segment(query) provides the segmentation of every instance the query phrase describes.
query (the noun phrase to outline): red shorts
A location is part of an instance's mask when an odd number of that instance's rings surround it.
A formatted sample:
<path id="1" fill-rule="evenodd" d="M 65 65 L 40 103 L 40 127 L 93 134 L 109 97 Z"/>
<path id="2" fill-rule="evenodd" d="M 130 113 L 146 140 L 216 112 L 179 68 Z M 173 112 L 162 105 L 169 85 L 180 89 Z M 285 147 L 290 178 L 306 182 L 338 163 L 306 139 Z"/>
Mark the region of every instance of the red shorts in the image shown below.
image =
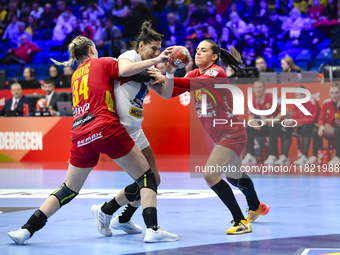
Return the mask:
<path id="1" fill-rule="evenodd" d="M 74 166 L 82 168 L 93 167 L 97 165 L 100 154 L 101 153 L 108 155 L 112 159 L 120 158 L 130 152 L 134 145 L 134 142 L 124 128 L 120 125 L 110 125 L 103 128 L 97 128 L 89 133 L 80 136 L 73 140 L 70 152 L 70 163 Z"/>
<path id="2" fill-rule="evenodd" d="M 215 144 L 217 145 L 221 145 L 230 149 L 237 153 L 238 156 L 240 156 L 246 145 L 247 140 L 247 136 L 246 134 L 236 135 L 232 135 L 230 136 L 226 134 L 222 136 L 221 136 L 219 141 Z"/>

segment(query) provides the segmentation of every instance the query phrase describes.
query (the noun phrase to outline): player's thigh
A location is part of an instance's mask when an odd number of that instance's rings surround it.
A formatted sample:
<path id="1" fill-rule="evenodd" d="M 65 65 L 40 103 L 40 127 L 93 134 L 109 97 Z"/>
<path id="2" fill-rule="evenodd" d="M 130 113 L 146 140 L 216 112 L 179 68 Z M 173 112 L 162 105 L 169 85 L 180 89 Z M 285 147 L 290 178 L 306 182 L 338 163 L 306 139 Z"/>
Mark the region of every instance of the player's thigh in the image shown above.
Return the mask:
<path id="1" fill-rule="evenodd" d="M 89 174 L 93 168 L 94 167 L 82 168 L 74 166 L 70 163 L 65 177 L 64 182 L 68 188 L 77 193 L 79 193 L 79 192 L 83 185 Z"/>

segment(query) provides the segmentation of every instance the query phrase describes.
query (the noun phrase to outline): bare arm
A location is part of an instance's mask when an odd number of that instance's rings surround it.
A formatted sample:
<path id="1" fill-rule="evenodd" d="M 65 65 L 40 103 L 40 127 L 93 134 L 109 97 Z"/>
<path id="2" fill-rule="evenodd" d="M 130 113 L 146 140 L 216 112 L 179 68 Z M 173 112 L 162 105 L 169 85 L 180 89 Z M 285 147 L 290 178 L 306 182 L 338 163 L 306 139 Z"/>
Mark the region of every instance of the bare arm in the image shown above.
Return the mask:
<path id="1" fill-rule="evenodd" d="M 173 93 L 174 85 L 173 78 L 169 77 L 172 75 L 173 75 L 176 70 L 176 68 L 172 67 L 168 62 L 166 65 L 166 70 L 168 74 L 163 84 L 161 84 L 157 83 L 158 80 L 162 80 L 156 78 L 156 82 L 155 83 L 150 85 L 150 88 L 158 94 L 165 99 L 170 99 Z M 157 77 L 157 75 L 160 75 L 164 77 L 163 75 L 159 74 L 159 72 L 156 72 L 150 75 L 153 77 Z"/>

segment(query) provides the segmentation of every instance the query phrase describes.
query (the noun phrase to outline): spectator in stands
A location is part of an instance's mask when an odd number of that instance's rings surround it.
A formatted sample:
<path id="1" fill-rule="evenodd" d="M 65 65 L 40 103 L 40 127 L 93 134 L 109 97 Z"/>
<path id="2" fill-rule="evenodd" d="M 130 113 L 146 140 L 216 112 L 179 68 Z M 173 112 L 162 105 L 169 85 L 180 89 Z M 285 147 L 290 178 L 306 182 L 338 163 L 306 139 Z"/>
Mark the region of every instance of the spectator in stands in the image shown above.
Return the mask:
<path id="1" fill-rule="evenodd" d="M 211 39 L 211 37 L 208 33 L 205 27 L 198 27 L 196 30 L 196 34 L 195 43 L 197 47 L 198 43 L 206 39 Z"/>
<path id="2" fill-rule="evenodd" d="M 316 10 L 318 9 L 314 9 L 314 15 L 311 9 L 309 10 L 312 12 L 311 15 L 316 16 L 321 15 L 318 19 L 316 23 L 312 24 L 314 28 L 321 28 L 333 26 L 338 26 L 340 21 L 338 17 L 340 13 L 340 3 L 339 1 L 329 0 L 327 5 L 324 9 L 321 14 Z M 314 7 L 315 7 L 319 5 L 320 12 L 321 11 L 323 7 L 319 3 L 315 1 Z M 326 28 L 324 32 L 328 32 Z"/>
<path id="3" fill-rule="evenodd" d="M 110 13 L 114 6 L 115 2 L 115 0 L 99 0 L 98 3 L 98 4 L 104 11 L 107 16 Z M 117 3 L 117 0 L 116 1 Z"/>
<path id="4" fill-rule="evenodd" d="M 17 6 L 17 3 L 13 1 L 11 1 L 8 6 L 8 10 L 3 22 L 6 26 L 12 22 L 12 17 L 14 16 L 18 17 L 17 18 L 18 21 L 20 17 L 20 11 Z"/>
<path id="5" fill-rule="evenodd" d="M 281 66 L 283 70 L 283 72 L 289 72 L 287 73 L 294 72 L 298 72 L 298 73 L 302 72 L 302 69 L 296 65 L 295 64 L 292 58 L 290 57 L 286 57 L 282 59 L 281 60 Z"/>
<path id="6" fill-rule="evenodd" d="M 45 99 L 46 101 L 46 106 L 48 109 L 51 105 L 53 109 L 51 115 L 54 116 L 59 116 L 60 114 L 58 111 L 57 100 L 58 102 L 58 97 L 56 93 L 54 91 L 55 88 L 54 81 L 52 78 L 46 78 L 44 81 L 43 88 L 46 93 Z"/>
<path id="7" fill-rule="evenodd" d="M 217 7 L 216 10 L 217 8 L 217 13 L 221 16 L 227 16 L 228 12 L 229 2 L 232 2 L 229 0 L 217 0 L 216 3 Z"/>
<path id="8" fill-rule="evenodd" d="M 189 51 L 192 58 L 195 56 L 196 52 L 196 50 L 193 40 L 186 40 L 185 42 L 185 46 Z"/>
<path id="9" fill-rule="evenodd" d="M 293 0 L 275 0 L 275 8 L 280 15 L 288 15 L 286 14 L 290 12 L 289 11 L 293 8 Z"/>
<path id="10" fill-rule="evenodd" d="M 72 21 L 76 19 L 72 14 L 70 11 L 65 11 L 58 17 L 56 25 L 54 29 L 53 30 L 53 40 L 58 41 L 64 41 L 67 35 L 72 32 L 73 28 L 72 27 Z"/>
<path id="11" fill-rule="evenodd" d="M 93 40 L 94 33 L 94 29 L 91 24 L 93 23 L 89 20 L 89 16 L 87 12 L 85 11 L 83 12 L 82 13 L 82 19 L 79 25 L 80 26 L 80 30 L 82 31 L 81 35 L 86 37 L 92 40 Z M 99 18 L 98 20 L 100 20 Z"/>
<path id="12" fill-rule="evenodd" d="M 26 26 L 24 22 L 19 21 L 17 24 L 18 24 L 18 28 L 19 32 L 17 36 L 17 45 L 19 46 L 21 42 L 21 36 L 25 34 L 28 38 L 28 41 L 31 42 L 32 42 L 32 35 L 28 32 L 26 30 Z"/>
<path id="13" fill-rule="evenodd" d="M 11 86 L 11 92 L 13 96 L 13 97 L 7 100 L 6 99 L 5 106 L 1 109 L 0 114 L 0 116 L 6 116 L 8 110 L 16 111 L 17 116 L 22 116 L 23 114 L 23 106 L 24 104 L 28 104 L 29 108 L 29 113 L 32 109 L 31 102 L 30 98 L 26 97 L 27 96 L 22 95 L 22 88 L 20 84 L 18 83 L 13 83 Z"/>
<path id="14" fill-rule="evenodd" d="M 283 32 L 279 37 L 279 38 L 283 38 L 286 41 L 290 39 L 298 38 L 300 35 L 303 28 L 303 19 L 301 16 L 300 12 L 297 8 L 293 8 L 290 12 L 290 16 L 284 23 L 283 21 L 282 28 Z"/>
<path id="15" fill-rule="evenodd" d="M 94 22 L 94 31 L 93 40 L 98 47 L 99 48 L 101 48 L 103 46 L 104 36 L 104 29 L 102 21 L 99 19 Z"/>
<path id="16" fill-rule="evenodd" d="M 28 16 L 30 15 L 31 11 L 31 6 L 28 4 L 26 4 L 21 12 L 20 16 L 20 20 L 25 23 L 27 24 L 28 22 Z"/>
<path id="17" fill-rule="evenodd" d="M 90 18 L 90 21 L 93 22 L 105 14 L 105 11 L 95 2 L 90 2 L 86 10 Z"/>
<path id="18" fill-rule="evenodd" d="M 306 0 L 294 0 L 293 7 L 299 9 L 300 12 L 304 14 L 306 14 L 308 10 L 308 4 Z"/>
<path id="19" fill-rule="evenodd" d="M 327 163 L 331 165 L 335 164 L 340 165 L 340 141 L 339 143 L 340 137 L 340 89 L 338 83 L 334 83 L 330 88 L 329 93 L 331 98 L 324 100 L 322 108 L 320 114 L 318 122 L 319 129 L 318 132 L 318 136 L 332 138 L 332 143 L 336 151 L 336 155 Z"/>
<path id="20" fill-rule="evenodd" d="M 212 37 L 210 39 L 216 43 L 220 42 L 219 41 L 219 35 L 217 33 L 216 29 L 212 26 L 208 26 L 207 30 L 208 34 Z"/>
<path id="21" fill-rule="evenodd" d="M 42 51 L 39 47 L 32 43 L 28 41 L 28 37 L 25 34 L 21 36 L 21 43 L 19 47 L 17 49 L 13 48 L 9 49 L 7 53 L 8 53 L 0 62 L 8 64 L 14 63 L 18 63 L 25 64 L 30 63 L 32 58 L 35 53 Z"/>
<path id="22" fill-rule="evenodd" d="M 259 4 L 259 6 L 256 16 L 255 14 L 255 18 L 257 22 L 257 23 L 262 24 L 266 24 L 268 25 L 269 20 L 270 22 L 270 11 L 268 7 L 268 4 L 266 0 L 261 0 Z"/>
<path id="23" fill-rule="evenodd" d="M 301 48 L 310 50 L 312 52 L 313 58 L 316 56 L 317 52 L 317 48 L 316 46 L 325 39 L 327 39 L 327 36 L 318 29 L 314 29 L 313 26 L 312 22 L 310 18 L 305 18 L 304 21 L 304 28 L 301 33 L 300 37 L 292 42 L 295 47 L 299 47 Z"/>
<path id="24" fill-rule="evenodd" d="M 38 30 L 40 34 L 39 34 L 38 38 L 41 39 L 48 39 L 52 38 L 54 23 L 51 17 L 53 14 L 53 10 L 51 4 L 47 3 L 44 7 L 44 12 L 42 13 L 38 23 Z"/>
<path id="25" fill-rule="evenodd" d="M 32 5 L 32 11 L 30 12 L 30 16 L 31 15 L 37 20 L 39 20 L 40 19 L 42 14 L 44 11 L 45 10 L 41 7 L 40 7 L 38 2 L 34 2 Z"/>
<path id="26" fill-rule="evenodd" d="M 30 67 L 25 67 L 23 73 L 24 80 L 20 80 L 19 82 L 21 85 L 23 89 L 41 88 L 41 85 L 37 79 L 35 79 L 35 71 L 34 69 Z"/>
<path id="27" fill-rule="evenodd" d="M 247 26 L 248 26 L 248 33 L 252 33 L 256 38 L 261 32 L 261 26 L 257 26 L 253 23 L 249 22 Z"/>
<path id="28" fill-rule="evenodd" d="M 258 37 L 257 40 L 257 44 L 261 49 L 263 51 L 263 55 L 268 59 L 272 59 L 273 55 L 275 55 L 278 53 L 278 49 L 275 36 L 273 35 L 269 29 L 266 24 L 262 24 L 261 27 L 261 33 Z"/>
<path id="29" fill-rule="evenodd" d="M 107 43 L 111 42 L 111 55 L 117 57 L 120 55 L 121 51 L 121 50 L 125 48 L 125 43 L 122 39 L 121 31 L 120 31 L 118 27 L 114 25 L 112 20 L 108 18 L 105 21 L 105 27 L 103 33 L 103 38 L 104 44 L 109 44 Z"/>
<path id="30" fill-rule="evenodd" d="M 73 39 L 77 36 L 82 34 L 79 24 L 78 20 L 77 19 L 73 19 L 71 23 L 72 29 L 72 30 L 66 37 L 63 43 L 64 46 L 66 46 L 70 44 Z"/>
<path id="31" fill-rule="evenodd" d="M 249 123 L 252 123 L 246 129 L 247 135 L 248 137 L 246 147 L 247 153 L 244 158 L 241 164 L 253 164 L 257 161 L 255 157 L 254 144 L 254 138 L 258 137 L 262 137 L 269 136 L 269 155 L 267 159 L 264 163 L 267 164 L 274 164 L 278 151 L 277 145 L 279 132 L 282 126 L 279 122 L 283 117 L 280 112 L 281 112 L 281 105 L 279 101 L 275 111 L 271 115 L 263 116 L 255 116 L 254 114 L 250 113 L 248 117 Z M 269 110 L 272 106 L 273 102 L 272 93 L 265 93 L 265 84 L 261 81 L 256 81 L 253 86 L 253 90 L 255 95 L 253 98 L 253 107 L 257 110 Z M 281 153 L 284 155 L 288 156 L 288 151 Z M 266 119 L 275 119 L 272 121 L 266 121 Z M 291 136 L 287 136 L 288 139 Z"/>
<path id="32" fill-rule="evenodd" d="M 328 0 L 328 5 L 326 6 L 324 11 L 323 14 L 326 18 L 327 19 L 331 21 L 332 20 L 339 21 L 340 15 L 340 1 L 336 0 Z"/>
<path id="33" fill-rule="evenodd" d="M 121 25 L 124 26 L 127 20 L 131 14 L 131 12 L 128 0 L 116 0 L 114 6 L 114 7 L 112 10 L 112 15 L 114 19 L 115 24 Z"/>
<path id="34" fill-rule="evenodd" d="M 233 12 L 239 13 L 243 13 L 246 7 L 246 2 L 243 0 L 236 0 L 234 1 L 229 1 L 228 15 L 231 16 L 229 15 Z"/>
<path id="35" fill-rule="evenodd" d="M 268 27 L 275 37 L 277 37 L 282 31 L 281 26 L 282 28 L 282 22 L 279 18 L 279 16 L 276 10 L 271 10 L 270 13 L 270 17 L 269 15 L 270 20 L 268 24 Z"/>
<path id="36" fill-rule="evenodd" d="M 244 40 L 241 41 L 237 43 L 236 48 L 238 49 L 242 56 L 243 62 L 248 66 L 255 66 L 255 58 L 256 56 L 261 54 L 262 52 L 260 48 L 255 43 L 255 39 L 253 34 L 252 33 L 248 33 L 244 35 Z"/>
<path id="37" fill-rule="evenodd" d="M 63 73 L 60 84 L 60 87 L 65 88 L 70 88 L 71 86 L 71 80 L 74 70 L 72 66 L 64 66 L 63 69 Z"/>
<path id="38" fill-rule="evenodd" d="M 221 48 L 228 49 L 235 46 L 237 42 L 237 40 L 233 33 L 231 33 L 230 29 L 227 27 L 223 27 L 219 45 L 220 47 Z"/>
<path id="39" fill-rule="evenodd" d="M 244 20 L 246 23 L 253 22 L 253 20 L 255 20 L 258 9 L 257 9 L 255 4 L 255 0 L 246 0 L 246 9 L 245 7 L 244 11 L 241 16 L 242 20 Z"/>
<path id="40" fill-rule="evenodd" d="M 323 10 L 324 12 L 325 7 L 324 5 L 320 5 L 320 0 L 312 0 L 313 5 L 309 7 L 308 12 L 308 16 L 312 21 L 312 23 L 315 23 L 319 21 L 321 16 L 323 15 Z"/>
<path id="41" fill-rule="evenodd" d="M 302 136 L 302 148 L 303 152 L 299 159 L 294 162 L 294 164 L 299 165 L 305 165 L 308 160 L 308 153 L 310 145 L 312 134 L 318 129 L 316 123 L 317 123 L 320 111 L 320 107 L 317 101 L 313 97 L 308 101 L 302 105 L 312 114 L 310 115 L 306 115 L 295 105 L 293 105 L 292 115 L 291 119 L 295 120 L 297 124 L 297 133 Z M 306 95 L 302 93 L 296 93 L 296 98 L 299 99 L 305 98 Z M 284 125 L 294 125 L 294 122 L 291 120 L 287 120 Z M 298 88 L 305 88 L 302 86 L 298 86 Z"/>
<path id="42" fill-rule="evenodd" d="M 7 12 L 5 8 L 4 9 L 4 4 L 2 3 L 0 3 L 0 37 L 2 37 L 5 27 L 6 29 L 6 24 L 4 22 L 5 16 L 6 18 Z"/>
<path id="43" fill-rule="evenodd" d="M 17 39 L 18 39 L 19 30 L 18 25 L 18 19 L 17 15 L 13 14 L 12 17 L 11 22 L 7 27 L 2 38 L 2 40 L 8 40 L 13 44 L 17 45 L 18 43 Z"/>
<path id="44" fill-rule="evenodd" d="M 183 45 L 185 42 L 185 30 L 183 26 L 180 23 L 176 22 L 176 18 L 174 13 L 169 13 L 167 16 L 167 21 L 168 21 L 167 25 L 165 29 L 164 38 L 166 41 L 166 46 L 179 45 Z"/>
<path id="45" fill-rule="evenodd" d="M 69 13 L 72 13 L 72 11 L 68 6 L 67 8 L 66 4 L 64 0 L 58 0 L 56 6 L 57 4 L 57 7 L 53 14 L 53 22 L 56 23 L 58 19 L 61 14 L 67 11 L 69 11 Z"/>
<path id="46" fill-rule="evenodd" d="M 58 88 L 61 87 L 61 79 L 59 71 L 60 73 L 60 71 L 58 66 L 54 64 L 50 65 L 50 66 L 48 70 L 48 74 L 50 75 L 49 79 L 50 77 L 53 81 L 53 85 Z"/>
<path id="47" fill-rule="evenodd" d="M 267 63 L 264 57 L 262 56 L 257 56 L 255 60 L 255 66 L 257 70 L 256 77 L 257 78 L 259 77 L 259 73 L 263 72 L 266 73 L 271 72 L 275 72 L 272 68 L 268 68 L 267 65 Z"/>
<path id="48" fill-rule="evenodd" d="M 236 12 L 232 12 L 229 17 L 230 17 L 230 21 L 227 22 L 226 26 L 230 29 L 237 39 L 240 39 L 240 37 L 248 32 L 248 27 L 246 23 L 242 20 Z"/>
<path id="49" fill-rule="evenodd" d="M 35 18 L 33 17 L 35 16 L 29 15 L 28 18 L 28 25 L 25 30 L 27 32 L 32 36 L 35 38 L 35 36 L 39 34 L 38 28 L 37 26 L 37 22 Z"/>

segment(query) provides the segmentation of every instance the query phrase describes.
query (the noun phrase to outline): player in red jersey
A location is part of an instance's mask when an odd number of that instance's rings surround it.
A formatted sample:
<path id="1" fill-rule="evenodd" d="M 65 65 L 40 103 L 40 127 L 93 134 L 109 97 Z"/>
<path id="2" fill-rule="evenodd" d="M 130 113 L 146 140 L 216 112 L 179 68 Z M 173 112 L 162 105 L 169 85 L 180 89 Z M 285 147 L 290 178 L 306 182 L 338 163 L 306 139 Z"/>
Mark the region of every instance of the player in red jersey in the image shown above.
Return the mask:
<path id="1" fill-rule="evenodd" d="M 69 61 L 61 63 L 54 61 L 58 65 L 71 65 L 75 60 L 80 63 L 72 78 L 72 88 L 74 112 L 74 119 L 71 134 L 72 141 L 69 167 L 63 185 L 49 196 L 42 205 L 19 230 L 8 233 L 9 237 L 18 244 L 24 244 L 37 231 L 44 227 L 48 219 L 63 206 L 77 196 L 91 170 L 97 165 L 100 153 L 105 153 L 124 169 L 139 185 L 144 220 L 147 227 L 144 242 L 174 241 L 178 240 L 177 235 L 169 233 L 159 228 L 157 221 L 156 198 L 157 186 L 155 176 L 151 171 L 146 159 L 130 137 L 119 121 L 119 117 L 115 111 L 114 98 L 114 81 L 122 77 L 130 76 L 142 71 L 150 66 L 168 59 L 167 54 L 171 51 L 171 47 L 167 49 L 156 58 L 136 63 L 129 63 L 118 69 L 118 62 L 112 58 L 98 58 L 98 53 L 94 44 L 90 39 L 79 35 L 70 44 L 68 49 L 71 57 Z M 111 216 L 108 211 L 116 210 L 123 205 L 118 198 L 123 197 L 124 188 L 115 201 L 91 208 L 98 231 L 105 235 L 109 236 L 111 232 L 109 228 Z"/>
<path id="2" fill-rule="evenodd" d="M 249 112 L 248 120 L 254 120 L 250 122 L 251 125 L 246 128 L 248 138 L 246 147 L 247 153 L 242 163 L 245 164 L 252 164 L 256 163 L 256 159 L 254 155 L 254 138 L 258 137 L 269 136 L 269 150 L 270 154 L 265 162 L 267 164 L 274 164 L 276 161 L 276 155 L 278 154 L 277 143 L 278 139 L 278 135 L 283 135 L 283 137 L 289 139 L 289 134 L 287 137 L 286 132 L 281 132 L 281 125 L 276 122 L 280 121 L 283 117 L 281 114 L 281 106 L 279 101 L 278 106 L 275 110 L 271 115 L 263 116 L 256 116 Z M 273 103 L 272 93 L 265 93 L 265 84 L 261 81 L 256 81 L 253 86 L 255 96 L 253 99 L 253 107 L 258 110 L 267 110 L 271 108 Z M 288 155 L 288 151 L 282 153 L 282 155 Z M 275 120 L 268 121 L 273 118 Z M 253 121 L 257 119 L 259 121 Z"/>
<path id="3" fill-rule="evenodd" d="M 206 163 L 206 167 L 213 166 L 226 166 L 231 165 L 235 166 L 238 171 L 241 167 L 241 153 L 245 146 L 247 138 L 245 128 L 241 125 L 218 125 L 215 129 L 212 116 L 234 122 L 241 122 L 241 118 L 233 114 L 233 100 L 231 92 L 226 89 L 220 89 L 219 94 L 223 101 L 222 107 L 215 105 L 211 97 L 207 97 L 207 105 L 209 105 L 209 111 L 206 117 L 201 115 L 201 110 L 197 110 L 198 117 L 200 118 L 201 124 L 216 144 Z M 253 183 L 248 175 L 239 171 L 235 173 L 227 172 L 226 174 L 229 182 L 240 189 L 246 197 L 249 208 L 249 214 L 245 219 L 232 191 L 230 187 L 221 177 L 221 172 L 217 171 L 215 172 L 205 171 L 203 175 L 207 184 L 219 197 L 232 213 L 234 221 L 234 225 L 227 230 L 227 234 L 241 234 L 253 231 L 249 222 L 253 222 L 261 215 L 267 214 L 269 210 L 269 206 L 259 202 Z M 165 85 L 173 81 L 174 87 L 173 97 L 190 90 L 190 84 L 199 87 L 200 83 L 212 87 L 216 80 L 228 81 L 225 71 L 218 65 L 220 59 L 225 66 L 230 66 L 236 71 L 241 68 L 237 66 L 241 64 L 239 53 L 233 48 L 232 53 L 235 57 L 225 50 L 218 47 L 218 45 L 210 40 L 204 40 L 198 45 L 195 58 L 195 61 L 198 68 L 190 72 L 183 78 L 166 79 Z M 207 94 L 205 90 L 197 88 L 195 91 L 195 103 L 197 108 L 201 108 L 201 99 L 204 94 Z M 166 77 L 171 78 L 176 68 L 172 68 L 172 70 L 167 72 Z M 238 61 L 234 58 L 238 55 Z"/>
<path id="4" fill-rule="evenodd" d="M 324 100 L 318 122 L 319 127 L 318 134 L 321 137 L 330 137 L 335 140 L 335 144 L 336 154 L 327 164 L 340 164 L 340 118 L 340 89 L 338 83 L 334 83 L 330 88 L 330 97 L 331 98 Z"/>
<path id="5" fill-rule="evenodd" d="M 320 110 L 320 106 L 314 98 L 312 98 L 307 102 L 302 105 L 312 114 L 310 115 L 305 115 L 295 104 L 293 107 L 291 120 L 285 121 L 285 125 L 292 125 L 297 124 L 297 133 L 302 136 L 302 146 L 303 152 L 299 159 L 293 163 L 297 165 L 302 165 L 307 164 L 308 160 L 308 153 L 312 135 L 313 135 L 313 132 L 316 132 L 318 128 L 316 124 L 319 116 Z M 305 97 L 305 94 L 301 93 L 296 93 L 296 98 L 300 99 Z M 298 88 L 304 88 L 304 86 L 298 86 Z M 287 151 L 287 148 L 282 149 Z M 290 146 L 290 142 L 288 145 Z M 292 121 L 295 120 L 296 122 Z M 315 143 L 316 141 L 312 142 Z M 291 136 L 290 139 L 291 141 Z"/>

